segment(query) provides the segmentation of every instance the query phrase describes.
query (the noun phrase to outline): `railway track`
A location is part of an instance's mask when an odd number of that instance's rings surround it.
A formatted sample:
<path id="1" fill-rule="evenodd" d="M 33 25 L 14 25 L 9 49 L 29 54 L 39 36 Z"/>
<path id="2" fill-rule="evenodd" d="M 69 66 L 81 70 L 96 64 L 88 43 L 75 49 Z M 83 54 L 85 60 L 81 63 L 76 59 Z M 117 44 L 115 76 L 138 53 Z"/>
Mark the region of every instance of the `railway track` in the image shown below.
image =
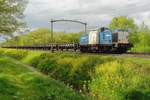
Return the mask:
<path id="1" fill-rule="evenodd" d="M 59 45 L 55 44 L 56 45 L 52 44 L 51 45 L 41 46 L 4 46 L 0 48 L 16 49 L 22 49 L 33 50 L 37 50 L 50 51 L 55 52 L 55 51 L 70 52 L 81 53 L 80 50 L 80 48 L 78 44 L 64 44 L 60 45 L 59 43 Z M 105 54 L 120 55 L 131 55 L 136 56 L 134 55 L 138 56 L 136 55 L 150 56 L 150 52 L 128 52 L 124 53 L 112 52 L 103 52 L 95 53 L 97 52 L 92 52 L 88 53 L 90 52 L 86 52 L 82 54 Z"/>
<path id="2" fill-rule="evenodd" d="M 126 54 L 139 55 L 150 55 L 150 52 L 127 52 Z"/>

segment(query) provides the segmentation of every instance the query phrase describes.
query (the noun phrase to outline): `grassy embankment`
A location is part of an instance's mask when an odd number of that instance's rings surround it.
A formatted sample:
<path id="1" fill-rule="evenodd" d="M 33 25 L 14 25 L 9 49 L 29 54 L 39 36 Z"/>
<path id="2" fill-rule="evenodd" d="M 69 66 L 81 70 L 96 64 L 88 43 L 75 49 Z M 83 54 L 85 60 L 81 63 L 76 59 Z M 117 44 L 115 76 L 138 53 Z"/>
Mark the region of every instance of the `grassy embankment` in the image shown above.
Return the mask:
<path id="1" fill-rule="evenodd" d="M 150 59 L 138 58 L 127 58 L 120 57 L 118 58 L 106 55 L 92 55 L 82 54 L 60 53 L 53 53 L 32 51 L 16 50 L 11 50 L 1 49 L 0 52 L 1 55 L 6 55 L 13 58 L 18 60 L 26 64 L 30 65 L 51 77 L 60 81 L 62 81 L 66 84 L 75 89 L 84 93 L 93 96 L 95 99 L 100 100 L 98 99 L 107 100 L 148 100 L 150 97 Z"/>
<path id="2" fill-rule="evenodd" d="M 27 68 L 23 65 L 17 63 L 12 59 L 7 57 L 1 56 L 0 57 L 0 100 L 87 100 L 84 96 L 78 93 L 74 92 L 71 88 L 66 86 L 62 83 L 58 81 L 52 79 L 36 71 L 31 70 Z"/>

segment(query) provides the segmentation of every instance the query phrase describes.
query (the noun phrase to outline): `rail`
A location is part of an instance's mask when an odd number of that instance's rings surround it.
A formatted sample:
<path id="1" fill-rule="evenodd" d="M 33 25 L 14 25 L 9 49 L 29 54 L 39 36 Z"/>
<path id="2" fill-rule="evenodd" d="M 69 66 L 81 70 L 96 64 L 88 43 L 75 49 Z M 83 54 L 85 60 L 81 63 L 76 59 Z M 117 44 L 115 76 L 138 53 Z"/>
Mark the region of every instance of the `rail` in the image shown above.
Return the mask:
<path id="1" fill-rule="evenodd" d="M 80 51 L 80 45 L 78 44 L 50 44 L 48 45 L 31 46 L 2 46 L 1 48 L 18 49 L 22 49 L 37 50 L 43 50 L 58 51 L 69 51 L 69 50 L 73 51 L 77 52 L 75 51 Z M 122 53 L 122 54 L 137 55 L 150 55 L 150 52 L 125 52 L 127 53 Z M 93 53 L 96 54 L 117 54 L 119 53 L 107 52 L 109 53 L 105 52 L 107 53 Z M 93 54 L 92 52 L 91 54 Z"/>

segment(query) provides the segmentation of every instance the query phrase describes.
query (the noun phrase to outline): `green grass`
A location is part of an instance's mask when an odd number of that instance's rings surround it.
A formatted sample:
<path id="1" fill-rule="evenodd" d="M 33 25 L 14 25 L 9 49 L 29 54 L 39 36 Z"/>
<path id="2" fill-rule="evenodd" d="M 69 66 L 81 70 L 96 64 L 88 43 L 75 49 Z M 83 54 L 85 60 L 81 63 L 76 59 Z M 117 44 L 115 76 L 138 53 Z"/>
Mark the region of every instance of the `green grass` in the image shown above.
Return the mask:
<path id="1" fill-rule="evenodd" d="M 137 64 L 146 65 L 146 66 L 150 65 L 150 59 L 140 58 L 129 58 L 131 57 L 127 58 L 129 60 Z"/>
<path id="2" fill-rule="evenodd" d="M 46 76 L 35 71 L 32 71 L 22 65 L 18 64 L 15 63 L 14 60 L 11 59 L 7 57 L 2 57 L 1 55 L 0 60 L 0 100 L 85 100 L 83 99 L 87 100 L 84 96 L 80 94 L 75 92 L 70 88 L 66 86 L 62 83 L 58 81 L 56 81 Z"/>
<path id="3" fill-rule="evenodd" d="M 143 46 L 143 44 L 139 44 L 137 45 L 136 45 L 132 48 L 130 48 L 132 49 L 128 51 L 135 52 L 145 52 L 149 53 L 150 51 L 150 46 Z"/>
<path id="4" fill-rule="evenodd" d="M 149 100 L 150 98 L 150 59 L 146 58 L 141 58 L 126 56 L 114 57 L 110 55 L 100 55 L 84 54 L 66 53 L 62 53 L 58 52 L 54 53 L 49 52 L 33 51 L 28 51 L 27 52 L 26 55 L 18 54 L 18 52 L 24 54 L 26 51 L 22 50 L 0 49 L 0 55 L 10 56 L 11 57 L 16 59 L 20 58 L 22 58 L 18 60 L 35 68 L 46 74 L 52 78 L 63 82 L 71 87 L 76 90 L 89 95 L 93 97 L 96 100 Z M 6 70 L 6 72 L 10 72 L 8 71 Z M 14 57 L 12 55 L 13 53 Z"/>

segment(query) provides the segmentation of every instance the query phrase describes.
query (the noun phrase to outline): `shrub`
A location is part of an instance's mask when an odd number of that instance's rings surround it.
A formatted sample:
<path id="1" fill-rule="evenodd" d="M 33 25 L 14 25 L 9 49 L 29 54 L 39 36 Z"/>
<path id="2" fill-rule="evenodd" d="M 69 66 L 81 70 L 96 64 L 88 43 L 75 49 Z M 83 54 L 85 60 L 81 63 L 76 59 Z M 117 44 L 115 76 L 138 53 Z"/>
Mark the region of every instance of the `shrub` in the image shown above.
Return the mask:
<path id="1" fill-rule="evenodd" d="M 57 65 L 56 61 L 54 60 L 56 59 L 45 58 L 44 59 L 40 59 L 38 64 L 37 67 L 39 69 L 43 72 L 47 74 L 49 73 L 53 73 L 53 70 L 56 69 Z"/>
<path id="2" fill-rule="evenodd" d="M 19 50 L 9 49 L 5 49 L 3 53 L 5 54 L 2 54 L 10 57 L 11 57 L 15 59 L 20 60 L 27 56 L 28 55 L 28 51 L 24 50 Z"/>
<path id="3" fill-rule="evenodd" d="M 71 83 L 71 79 L 72 79 L 71 75 L 71 71 L 73 67 L 74 66 L 70 63 L 74 60 L 72 58 L 68 57 L 64 58 L 60 58 L 57 62 L 57 66 L 54 73 L 55 73 L 56 78 L 60 80 L 65 82 L 66 83 L 72 84 Z"/>
<path id="4" fill-rule="evenodd" d="M 137 65 L 135 66 L 132 62 L 128 61 L 124 62 L 124 59 L 119 59 L 119 60 L 108 62 L 104 64 L 100 65 L 97 65 L 96 70 L 95 76 L 92 81 L 90 85 L 90 93 L 100 99 L 117 100 L 125 100 L 127 97 L 128 99 L 131 98 L 133 95 L 133 98 L 136 94 L 136 92 L 135 91 L 132 95 L 132 91 L 137 90 L 138 90 L 138 93 L 144 93 L 143 96 L 148 95 L 143 92 L 150 91 L 146 89 L 149 88 L 150 88 L 148 85 L 150 82 L 147 81 L 148 80 L 150 81 L 150 79 L 148 79 L 146 80 L 145 74 L 144 76 L 143 73 L 140 72 L 141 68 L 141 65 Z M 145 96 L 144 98 L 146 98 Z"/>

